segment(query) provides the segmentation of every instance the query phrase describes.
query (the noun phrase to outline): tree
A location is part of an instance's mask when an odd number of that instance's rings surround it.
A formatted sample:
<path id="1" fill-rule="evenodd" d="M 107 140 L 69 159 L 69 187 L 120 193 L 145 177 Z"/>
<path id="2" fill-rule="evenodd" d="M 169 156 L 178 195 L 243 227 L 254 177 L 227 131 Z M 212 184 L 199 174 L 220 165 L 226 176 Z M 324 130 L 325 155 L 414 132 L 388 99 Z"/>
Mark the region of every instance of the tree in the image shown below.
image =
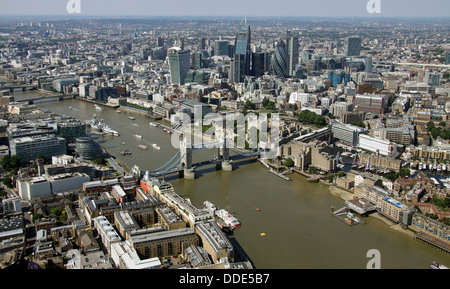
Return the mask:
<path id="1" fill-rule="evenodd" d="M 92 162 L 95 164 L 100 165 L 104 166 L 102 165 L 106 165 L 106 160 L 102 157 L 96 159 Z"/>
<path id="2" fill-rule="evenodd" d="M 254 110 L 255 108 L 255 104 L 253 104 L 249 99 L 245 102 L 244 107 L 244 109 L 249 110 Z"/>
<path id="3" fill-rule="evenodd" d="M 8 176 L 7 176 L 3 179 L 3 183 L 6 187 L 11 188 L 12 188 L 12 179 Z"/>
<path id="4" fill-rule="evenodd" d="M 287 158 L 284 163 L 284 165 L 288 167 L 292 167 L 294 166 L 294 162 L 291 158 Z"/>
<path id="5" fill-rule="evenodd" d="M 431 129 L 431 134 L 434 139 L 436 139 L 439 135 L 440 137 L 441 131 L 441 130 L 442 129 L 435 127 Z"/>
<path id="6" fill-rule="evenodd" d="M 410 176 L 410 169 L 408 168 L 401 168 L 399 172 L 399 175 L 402 177 Z"/>
<path id="7" fill-rule="evenodd" d="M 0 163 L 0 164 L 5 171 L 9 171 L 13 169 L 19 169 L 20 167 L 20 157 L 16 156 L 17 155 L 9 156 L 11 155 L 7 155 L 3 157 Z"/>
<path id="8" fill-rule="evenodd" d="M 336 176 L 340 178 L 345 176 L 347 174 L 343 171 L 338 171 L 336 174 Z"/>
<path id="9" fill-rule="evenodd" d="M 433 121 L 429 121 L 427 124 L 427 128 L 430 132 L 433 128 L 435 128 L 434 122 Z"/>

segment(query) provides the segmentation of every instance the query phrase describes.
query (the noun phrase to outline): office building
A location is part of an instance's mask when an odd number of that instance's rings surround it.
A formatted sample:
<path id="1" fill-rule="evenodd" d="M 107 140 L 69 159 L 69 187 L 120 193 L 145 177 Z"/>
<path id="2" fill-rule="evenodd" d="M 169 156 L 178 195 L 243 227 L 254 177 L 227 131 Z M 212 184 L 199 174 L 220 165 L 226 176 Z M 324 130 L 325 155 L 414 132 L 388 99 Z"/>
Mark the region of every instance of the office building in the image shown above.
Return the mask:
<path id="1" fill-rule="evenodd" d="M 250 75 L 250 51 L 251 35 L 250 26 L 248 26 L 245 20 L 245 23 L 241 23 L 238 27 L 238 31 L 235 40 L 235 45 L 234 54 L 237 55 L 243 55 L 243 64 L 244 68 L 243 71 L 243 75 Z"/>
<path id="2" fill-rule="evenodd" d="M 246 56 L 243 54 L 234 54 L 233 58 L 231 62 L 231 68 L 230 79 L 232 82 L 239 83 L 243 83 L 246 75 L 245 73 L 246 65 Z"/>
<path id="3" fill-rule="evenodd" d="M 335 122 L 331 124 L 333 138 L 335 138 L 345 143 L 353 146 L 357 146 L 358 145 L 359 137 L 361 134 L 366 134 L 368 133 L 367 129 L 355 126 L 349 124 L 345 124 L 337 122 Z"/>
<path id="4" fill-rule="evenodd" d="M 86 136 L 86 124 L 79 122 L 62 122 L 57 124 L 57 135 L 63 138 L 68 142 L 72 142 L 76 140 L 77 138 Z"/>
<path id="5" fill-rule="evenodd" d="M 446 57 L 446 65 L 450 65 L 450 52 L 447 52 Z"/>
<path id="6" fill-rule="evenodd" d="M 372 137 L 364 134 L 360 134 L 362 135 L 359 135 L 359 147 L 362 149 L 377 153 L 381 155 L 387 156 L 391 154 L 396 151 L 397 147 L 398 146 L 394 144 L 388 140 L 377 138 Z"/>
<path id="7" fill-rule="evenodd" d="M 168 50 L 168 55 L 169 65 L 171 84 L 176 84 L 180 85 L 184 84 L 184 82 L 186 75 L 190 68 L 190 52 L 187 50 L 183 50 L 178 47 L 173 47 Z"/>
<path id="8" fill-rule="evenodd" d="M 45 159 L 51 159 L 55 155 L 59 155 L 66 154 L 66 139 L 59 137 L 50 134 L 48 135 L 37 135 L 15 138 L 10 140 L 10 149 L 11 155 L 15 155 L 19 156 L 22 163 L 28 163 L 35 160 L 38 156 L 42 156 Z"/>
<path id="9" fill-rule="evenodd" d="M 279 77 L 283 77 L 285 78 L 289 77 L 288 55 L 285 42 L 281 39 L 280 39 L 277 44 L 275 50 L 275 52 L 272 58 L 272 70 L 275 75 Z"/>
<path id="10" fill-rule="evenodd" d="M 340 70 L 336 70 L 334 71 L 330 71 L 328 74 L 328 80 L 332 81 L 331 82 L 331 86 L 334 87 L 335 87 L 339 84 L 343 84 L 347 85 L 347 84 L 350 80 L 350 74 L 345 72 L 345 71 Z"/>
<path id="11" fill-rule="evenodd" d="M 82 137 L 77 139 L 76 140 L 76 150 L 80 158 L 84 159 L 85 160 L 94 160 L 97 158 L 101 157 L 102 154 L 100 146 L 92 139 L 88 137 Z"/>
<path id="12" fill-rule="evenodd" d="M 21 214 L 22 210 L 21 202 L 20 198 L 16 197 L 13 198 L 5 199 L 2 200 L 2 202 L 3 212 L 7 213 L 20 212 Z"/>
<path id="13" fill-rule="evenodd" d="M 354 106 L 356 111 L 369 112 L 376 114 L 383 114 L 386 108 L 387 108 L 388 100 L 386 95 L 363 94 L 357 94 L 354 99 Z"/>
<path id="14" fill-rule="evenodd" d="M 264 52 L 260 52 L 262 53 L 252 53 L 252 76 L 254 76 L 258 77 L 264 75 L 264 73 L 270 70 L 270 60 L 271 58 L 270 53 Z"/>
<path id="15" fill-rule="evenodd" d="M 299 52 L 299 48 L 298 33 L 296 32 L 287 31 L 287 38 L 286 42 L 288 58 L 288 73 L 290 76 L 294 75 L 295 70 L 297 63 L 298 65 Z"/>
<path id="16" fill-rule="evenodd" d="M 330 113 L 332 114 L 338 119 L 342 121 L 347 113 L 353 111 L 353 103 L 343 102 L 334 102 L 330 107 Z"/>
<path id="17" fill-rule="evenodd" d="M 356 36 L 352 36 L 354 37 L 348 37 L 345 39 L 344 48 L 344 54 L 347 56 L 358 56 L 360 55 L 361 47 L 361 38 Z"/>
<path id="18" fill-rule="evenodd" d="M 228 50 L 229 49 L 228 46 L 229 44 L 227 40 L 216 40 L 214 46 L 214 55 L 217 56 L 227 56 L 229 55 Z"/>
<path id="19" fill-rule="evenodd" d="M 311 61 L 312 57 L 312 56 L 314 52 L 314 50 L 310 49 L 304 49 L 302 50 L 301 63 L 303 64 L 307 64 L 310 59 Z"/>
<path id="20" fill-rule="evenodd" d="M 433 87 L 437 87 L 441 86 L 441 74 L 439 73 L 432 73 L 426 72 L 424 78 L 424 82 L 428 84 Z"/>
<path id="21" fill-rule="evenodd" d="M 24 200 L 27 200 L 47 195 L 77 190 L 81 190 L 85 182 L 89 182 L 90 178 L 85 174 L 76 173 L 70 174 L 71 173 L 59 174 L 61 175 L 46 176 L 46 175 L 37 177 L 29 178 L 21 178 L 16 181 L 16 185 L 20 198 Z"/>

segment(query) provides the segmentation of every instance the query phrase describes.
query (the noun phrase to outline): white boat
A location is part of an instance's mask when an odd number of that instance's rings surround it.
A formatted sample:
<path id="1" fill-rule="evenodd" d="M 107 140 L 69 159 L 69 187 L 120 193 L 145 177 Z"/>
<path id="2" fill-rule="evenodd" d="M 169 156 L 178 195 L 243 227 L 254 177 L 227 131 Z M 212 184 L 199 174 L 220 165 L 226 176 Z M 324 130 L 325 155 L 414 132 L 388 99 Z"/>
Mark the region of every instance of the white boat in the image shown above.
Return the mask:
<path id="1" fill-rule="evenodd" d="M 103 132 L 110 134 L 114 136 L 119 136 L 119 133 L 118 132 L 114 130 L 110 127 L 106 125 L 104 125 L 103 128 Z"/>
<path id="2" fill-rule="evenodd" d="M 140 135 L 135 135 L 136 138 L 141 139 L 143 137 Z"/>
<path id="3" fill-rule="evenodd" d="M 129 116 L 128 118 L 132 120 L 135 120 L 135 117 Z"/>
<path id="4" fill-rule="evenodd" d="M 432 262 L 431 263 L 431 269 L 450 269 L 446 266 L 442 265 L 435 261 L 434 261 Z"/>
<path id="5" fill-rule="evenodd" d="M 218 210 L 215 212 L 216 216 L 220 218 L 225 224 L 230 226 L 234 228 L 240 227 L 240 223 L 237 218 L 236 218 L 233 216 L 227 211 L 223 209 L 219 210 Z"/>
<path id="6" fill-rule="evenodd" d="M 447 171 L 447 167 L 446 164 L 442 164 L 442 171 Z"/>
<path id="7" fill-rule="evenodd" d="M 156 127 L 157 127 L 157 124 L 153 122 L 150 122 L 149 125 Z"/>
<path id="8" fill-rule="evenodd" d="M 146 150 L 149 148 L 147 146 L 143 145 L 139 145 L 137 146 L 139 149 Z"/>
<path id="9" fill-rule="evenodd" d="M 422 170 L 423 168 L 423 164 L 420 162 L 418 166 L 418 170 Z"/>
<path id="10" fill-rule="evenodd" d="M 96 110 L 102 111 L 104 109 L 99 106 L 95 104 L 94 106 Z"/>
<path id="11" fill-rule="evenodd" d="M 121 113 L 121 111 L 120 110 L 116 110 L 117 113 Z"/>
<path id="12" fill-rule="evenodd" d="M 160 150 L 161 148 L 159 145 L 155 144 L 152 145 L 155 149 Z"/>

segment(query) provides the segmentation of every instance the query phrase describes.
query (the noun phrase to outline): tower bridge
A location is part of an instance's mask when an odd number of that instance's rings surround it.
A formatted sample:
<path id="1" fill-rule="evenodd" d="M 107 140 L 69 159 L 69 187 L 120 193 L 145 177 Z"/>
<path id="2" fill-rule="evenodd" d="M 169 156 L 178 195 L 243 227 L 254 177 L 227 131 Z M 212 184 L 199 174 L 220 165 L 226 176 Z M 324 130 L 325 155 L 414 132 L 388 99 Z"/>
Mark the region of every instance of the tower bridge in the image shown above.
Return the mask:
<path id="1" fill-rule="evenodd" d="M 214 141 L 209 143 L 198 145 L 192 145 L 187 135 L 181 134 L 180 136 L 180 149 L 172 158 L 159 168 L 151 171 L 140 171 L 141 176 L 145 174 L 148 178 L 157 177 L 162 177 L 168 175 L 178 173 L 181 178 L 181 176 L 188 179 L 196 179 L 196 169 L 209 165 L 214 165 L 218 168 L 228 171 L 233 171 L 233 161 L 252 159 L 257 159 L 263 150 L 256 148 L 250 151 L 240 151 L 226 146 L 226 142 L 222 140 Z M 192 160 L 193 152 L 197 150 L 215 148 L 217 148 L 217 156 L 210 160 L 194 163 Z M 230 156 L 230 151 L 231 151 L 237 154 Z M 224 134 L 224 139 L 226 139 Z"/>

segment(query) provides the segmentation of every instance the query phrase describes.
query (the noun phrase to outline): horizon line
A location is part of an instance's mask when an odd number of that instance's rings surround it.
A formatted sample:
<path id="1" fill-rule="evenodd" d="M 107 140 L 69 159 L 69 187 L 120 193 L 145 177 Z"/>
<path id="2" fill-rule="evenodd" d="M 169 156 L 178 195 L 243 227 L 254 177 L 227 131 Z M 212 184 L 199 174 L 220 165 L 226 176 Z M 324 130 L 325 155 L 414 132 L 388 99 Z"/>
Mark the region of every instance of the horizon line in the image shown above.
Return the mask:
<path id="1" fill-rule="evenodd" d="M 288 15 L 223 15 L 150 15 L 128 14 L 114 14 L 106 15 L 84 14 L 72 14 L 66 13 L 64 14 L 10 14 L 8 15 L 4 14 L 0 14 L 0 17 L 10 18 L 19 17 L 70 17 L 74 18 L 97 17 L 107 18 L 109 17 L 113 18 L 120 17 L 146 18 L 151 17 L 164 17 L 177 18 L 184 17 L 189 18 L 195 17 L 208 18 L 212 18 L 217 17 L 224 18 L 228 17 L 233 18 L 239 18 L 243 17 L 252 18 L 325 18 L 338 19 L 359 18 L 372 19 L 395 18 L 412 18 L 416 19 L 435 18 L 450 18 L 450 16 L 435 16 L 431 15 L 425 16 L 394 16 L 373 14 L 365 15 L 332 16 L 320 15 L 300 15 L 296 16 Z"/>

